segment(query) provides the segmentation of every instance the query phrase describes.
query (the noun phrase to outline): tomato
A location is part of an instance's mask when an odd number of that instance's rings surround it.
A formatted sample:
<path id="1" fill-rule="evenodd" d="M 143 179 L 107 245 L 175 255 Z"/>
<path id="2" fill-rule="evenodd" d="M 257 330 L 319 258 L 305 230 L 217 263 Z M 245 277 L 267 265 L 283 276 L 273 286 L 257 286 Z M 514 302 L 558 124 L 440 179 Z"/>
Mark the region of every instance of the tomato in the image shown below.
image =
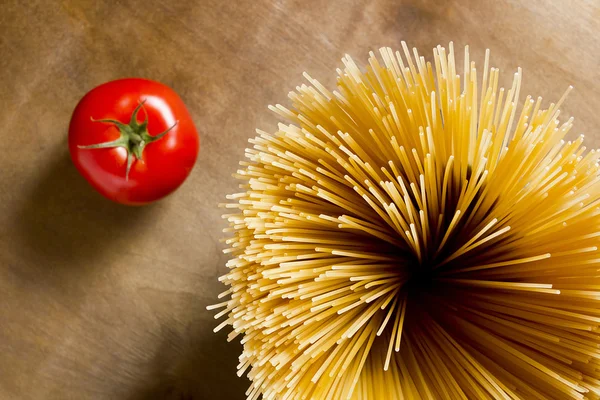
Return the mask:
<path id="1" fill-rule="evenodd" d="M 144 79 L 122 79 L 105 83 L 93 89 L 82 98 L 74 110 L 69 127 L 69 149 L 74 164 L 87 181 L 104 196 L 119 203 L 130 205 L 141 205 L 163 198 L 179 187 L 190 173 L 196 161 L 199 149 L 199 136 L 188 111 L 180 97 L 170 88 L 158 82 Z"/>

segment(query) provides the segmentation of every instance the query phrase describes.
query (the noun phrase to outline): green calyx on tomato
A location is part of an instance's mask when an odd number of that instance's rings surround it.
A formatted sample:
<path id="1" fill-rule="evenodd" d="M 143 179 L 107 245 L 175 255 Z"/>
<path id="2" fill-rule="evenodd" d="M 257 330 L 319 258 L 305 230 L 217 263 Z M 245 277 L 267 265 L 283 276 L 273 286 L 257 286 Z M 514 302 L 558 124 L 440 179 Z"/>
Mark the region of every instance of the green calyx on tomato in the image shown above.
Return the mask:
<path id="1" fill-rule="evenodd" d="M 127 153 L 126 180 L 128 180 L 130 170 L 134 160 L 141 160 L 145 145 L 159 140 L 177 125 L 178 121 L 164 131 L 152 137 L 148 132 L 147 128 L 148 124 L 148 116 L 144 107 L 145 99 L 138 104 L 133 112 L 128 125 L 122 122 L 114 119 L 95 119 L 91 117 L 92 122 L 110 123 L 114 125 L 120 130 L 120 137 L 113 141 L 77 147 L 81 149 L 96 149 L 122 147 L 126 149 Z M 145 114 L 145 118 L 142 123 L 138 123 L 137 118 L 140 109 L 144 109 Z"/>

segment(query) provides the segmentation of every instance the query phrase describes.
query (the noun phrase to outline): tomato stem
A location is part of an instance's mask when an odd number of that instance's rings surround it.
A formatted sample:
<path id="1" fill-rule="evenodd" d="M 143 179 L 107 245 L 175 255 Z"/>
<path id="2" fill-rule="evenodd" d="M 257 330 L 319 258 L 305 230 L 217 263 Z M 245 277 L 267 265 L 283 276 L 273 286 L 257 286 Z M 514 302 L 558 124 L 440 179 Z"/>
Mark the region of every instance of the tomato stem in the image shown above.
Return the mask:
<path id="1" fill-rule="evenodd" d="M 148 115 L 145 109 L 144 104 L 146 100 L 142 100 L 134 110 L 128 124 L 122 122 L 114 119 L 95 119 L 91 117 L 92 122 L 97 122 L 111 124 L 115 125 L 120 130 L 120 137 L 112 141 L 82 146 L 77 146 L 82 149 L 94 149 L 122 147 L 126 149 L 127 153 L 126 180 L 128 180 L 131 167 L 134 161 L 142 159 L 143 151 L 146 145 L 161 139 L 178 124 L 178 121 L 164 131 L 154 136 L 150 135 L 147 130 L 148 122 Z M 145 117 L 143 123 L 138 123 L 137 118 L 140 109 L 144 109 Z"/>

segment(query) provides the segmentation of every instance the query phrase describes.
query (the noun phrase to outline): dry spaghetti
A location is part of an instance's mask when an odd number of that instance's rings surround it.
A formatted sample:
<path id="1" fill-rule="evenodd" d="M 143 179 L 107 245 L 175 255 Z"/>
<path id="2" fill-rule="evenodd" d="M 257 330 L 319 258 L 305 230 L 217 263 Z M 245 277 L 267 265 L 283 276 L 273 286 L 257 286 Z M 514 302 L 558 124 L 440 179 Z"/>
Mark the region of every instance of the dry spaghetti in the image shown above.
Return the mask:
<path id="1" fill-rule="evenodd" d="M 517 107 L 521 81 L 520 68 L 508 90 L 499 87 L 499 70 L 490 66 L 487 51 L 481 80 L 465 48 L 463 77 L 457 74 L 453 47 L 433 49 L 434 65 L 403 45 L 404 54 L 382 47 L 379 59 L 372 52 L 365 73 L 346 55 L 343 70 L 338 70 L 338 89 L 332 92 L 306 74 L 309 85 L 302 85 L 289 95 L 294 107 L 288 109 L 280 105 L 270 108 L 292 123 L 270 133 L 259 131 L 234 177 L 242 181 L 241 192 L 228 196 L 229 246 L 229 272 L 219 279 L 230 288 L 218 297 L 230 299 L 209 308 L 225 308 L 215 316 L 226 318 L 215 330 L 231 326 L 230 341 L 240 335 L 244 350 L 240 358 L 239 375 L 247 374 L 251 381 L 247 399 L 378 399 L 600 399 L 600 288 L 598 239 L 600 235 L 600 194 L 598 151 L 585 151 L 582 139 L 564 141 L 573 121 L 558 123 L 559 108 L 564 98 L 543 110 L 541 98 L 526 97 L 522 108 Z"/>

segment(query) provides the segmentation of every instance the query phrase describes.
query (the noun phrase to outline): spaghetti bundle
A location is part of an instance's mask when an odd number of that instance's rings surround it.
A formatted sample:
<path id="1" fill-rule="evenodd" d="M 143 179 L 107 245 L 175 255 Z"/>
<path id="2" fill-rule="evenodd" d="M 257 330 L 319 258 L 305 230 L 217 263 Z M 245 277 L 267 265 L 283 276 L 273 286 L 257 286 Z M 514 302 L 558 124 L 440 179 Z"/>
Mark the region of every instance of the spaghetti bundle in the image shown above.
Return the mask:
<path id="1" fill-rule="evenodd" d="M 379 59 L 372 53 L 364 73 L 347 55 L 338 74 L 338 90 L 330 91 L 305 73 L 309 85 L 302 85 L 289 95 L 294 107 L 269 107 L 288 121 L 272 133 L 259 131 L 235 176 L 241 181 L 240 192 L 228 196 L 227 210 L 229 272 L 219 279 L 229 288 L 218 297 L 227 299 L 209 309 L 223 308 L 216 317 L 226 317 L 216 330 L 231 326 L 230 341 L 239 336 L 244 347 L 238 375 L 247 374 L 251 381 L 247 399 L 474 399 L 600 399 L 600 254 L 597 245 L 600 234 L 600 189 L 597 151 L 585 151 L 582 137 L 570 142 L 564 139 L 573 121 L 558 121 L 561 100 L 544 110 L 541 98 L 526 97 L 522 108 L 517 107 L 521 81 L 520 68 L 508 90 L 499 87 L 499 70 L 490 66 L 487 51 L 481 81 L 465 47 L 463 77 L 457 74 L 453 47 L 433 49 L 433 65 L 403 43 L 403 54 L 382 47 Z"/>

